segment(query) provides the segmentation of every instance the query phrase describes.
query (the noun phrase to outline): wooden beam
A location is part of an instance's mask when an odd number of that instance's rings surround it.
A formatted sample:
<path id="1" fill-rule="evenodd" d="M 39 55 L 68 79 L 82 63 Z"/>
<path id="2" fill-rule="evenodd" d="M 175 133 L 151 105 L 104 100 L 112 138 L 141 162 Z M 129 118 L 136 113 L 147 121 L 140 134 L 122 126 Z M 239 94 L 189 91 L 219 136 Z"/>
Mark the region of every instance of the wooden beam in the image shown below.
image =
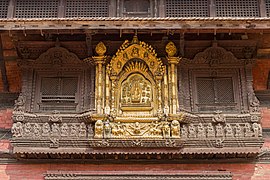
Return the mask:
<path id="1" fill-rule="evenodd" d="M 3 51 L 2 39 L 2 35 L 0 33 L 0 66 L 2 79 L 3 85 L 3 90 L 6 92 L 10 91 L 9 90 L 9 86 L 7 78 L 6 69 L 4 58 Z"/>

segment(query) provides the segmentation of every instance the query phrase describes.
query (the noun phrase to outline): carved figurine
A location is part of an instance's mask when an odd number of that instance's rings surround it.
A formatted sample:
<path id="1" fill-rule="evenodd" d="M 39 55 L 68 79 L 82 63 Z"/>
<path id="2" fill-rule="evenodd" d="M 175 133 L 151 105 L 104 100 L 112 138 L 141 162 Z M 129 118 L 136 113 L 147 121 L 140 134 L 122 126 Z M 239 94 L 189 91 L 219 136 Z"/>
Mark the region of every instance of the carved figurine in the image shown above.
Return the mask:
<path id="1" fill-rule="evenodd" d="M 77 125 L 73 123 L 70 128 L 70 137 L 78 137 L 78 129 Z"/>
<path id="2" fill-rule="evenodd" d="M 40 137 L 41 133 L 41 126 L 37 123 L 35 123 L 33 127 L 33 136 L 36 137 Z"/>
<path id="3" fill-rule="evenodd" d="M 233 129 L 230 124 L 226 124 L 224 130 L 225 128 L 225 136 L 228 137 L 234 137 L 234 134 Z"/>
<path id="4" fill-rule="evenodd" d="M 122 126 L 120 122 L 118 122 L 112 125 L 112 135 L 116 137 L 120 137 L 124 135 L 124 130 L 125 132 L 124 128 L 123 124 Z"/>
<path id="5" fill-rule="evenodd" d="M 198 138 L 205 138 L 206 136 L 205 128 L 202 123 L 199 123 L 198 128 L 197 126 L 198 130 Z"/>
<path id="6" fill-rule="evenodd" d="M 254 134 L 254 132 L 252 131 L 250 123 L 245 123 L 244 132 L 244 136 L 247 137 L 252 137 Z"/>
<path id="7" fill-rule="evenodd" d="M 241 128 L 240 124 L 236 124 L 235 129 L 235 137 L 243 137 L 244 135 L 244 133 L 242 127 Z"/>
<path id="8" fill-rule="evenodd" d="M 133 123 L 135 124 L 130 124 L 128 127 L 127 132 L 131 134 L 131 135 L 135 135 L 142 136 L 146 131 L 145 129 L 149 126 L 147 125 L 142 125 L 138 122 Z"/>
<path id="9" fill-rule="evenodd" d="M 197 136 L 196 130 L 194 125 L 192 124 L 190 124 L 189 128 L 188 126 L 189 134 L 189 138 L 196 138 Z"/>
<path id="10" fill-rule="evenodd" d="M 67 124 L 68 123 L 63 123 L 60 129 L 61 132 L 61 136 L 65 137 L 69 135 L 69 128 Z"/>
<path id="11" fill-rule="evenodd" d="M 251 103 L 250 101 L 251 112 L 259 112 L 259 109 L 260 103 L 257 97 L 256 97 L 254 92 L 249 94 L 251 100 L 252 99 Z"/>
<path id="12" fill-rule="evenodd" d="M 154 136 L 161 136 L 162 132 L 161 128 L 160 127 L 160 122 L 159 124 L 156 120 L 155 122 L 152 122 L 150 126 L 150 130 L 149 130 L 151 135 Z"/>
<path id="13" fill-rule="evenodd" d="M 14 123 L 11 129 L 11 131 L 14 137 L 22 137 L 23 127 L 22 123 L 20 122 L 16 122 L 18 123 Z"/>
<path id="14" fill-rule="evenodd" d="M 254 135 L 256 138 L 261 137 L 262 137 L 262 129 L 261 125 L 257 123 L 253 123 L 252 125 L 254 133 Z"/>
<path id="15" fill-rule="evenodd" d="M 180 125 L 179 121 L 175 120 L 173 120 L 171 124 L 171 134 L 172 138 L 180 138 Z"/>
<path id="16" fill-rule="evenodd" d="M 216 111 L 214 117 L 212 119 L 213 122 L 218 123 L 225 123 L 226 122 L 226 118 L 225 117 L 222 113 L 222 111 Z"/>
<path id="17" fill-rule="evenodd" d="M 91 138 L 94 136 L 94 132 L 92 124 L 89 124 L 88 127 L 88 137 Z"/>
<path id="18" fill-rule="evenodd" d="M 102 138 L 103 136 L 103 122 L 101 120 L 97 120 L 95 124 L 95 136 L 93 137 L 98 138 Z"/>
<path id="19" fill-rule="evenodd" d="M 110 138 L 111 136 L 111 126 L 109 121 L 105 121 L 104 124 L 104 138 Z"/>
<path id="20" fill-rule="evenodd" d="M 60 129 L 59 124 L 54 123 L 52 124 L 52 128 L 51 135 L 54 136 L 60 136 Z"/>
<path id="21" fill-rule="evenodd" d="M 170 138 L 170 133 L 171 129 L 169 125 L 169 122 L 165 121 L 163 124 L 162 129 L 162 133 L 164 138 Z"/>
<path id="22" fill-rule="evenodd" d="M 182 129 L 181 127 L 181 137 L 183 138 L 187 138 L 188 136 L 188 129 L 186 125 L 183 125 Z"/>
<path id="23" fill-rule="evenodd" d="M 29 136 L 27 137 L 32 136 L 32 127 L 30 123 L 28 122 L 29 123 L 25 123 L 24 126 L 24 136 Z"/>
<path id="24" fill-rule="evenodd" d="M 49 136 L 50 136 L 50 130 L 51 132 L 50 125 L 48 123 L 44 123 L 42 127 L 42 136 L 46 137 Z"/>
<path id="25" fill-rule="evenodd" d="M 58 111 L 53 111 L 53 113 L 50 117 L 49 115 L 48 121 L 49 119 L 49 122 L 62 122 L 62 117 L 60 116 L 60 112 Z"/>
<path id="26" fill-rule="evenodd" d="M 212 138 L 210 137 L 215 137 L 215 131 L 213 126 L 212 123 L 208 123 L 207 127 L 206 131 L 207 129 L 207 137 Z"/>
<path id="27" fill-rule="evenodd" d="M 216 137 L 224 137 L 224 131 L 223 127 L 219 122 L 216 126 Z"/>
<path id="28" fill-rule="evenodd" d="M 86 126 L 84 122 L 81 122 L 79 128 L 79 134 L 78 132 L 79 137 L 86 137 L 87 130 Z"/>
<path id="29" fill-rule="evenodd" d="M 23 95 L 22 94 L 21 92 L 17 100 L 15 100 L 14 111 L 16 111 L 23 112 L 24 110 L 25 100 Z"/>

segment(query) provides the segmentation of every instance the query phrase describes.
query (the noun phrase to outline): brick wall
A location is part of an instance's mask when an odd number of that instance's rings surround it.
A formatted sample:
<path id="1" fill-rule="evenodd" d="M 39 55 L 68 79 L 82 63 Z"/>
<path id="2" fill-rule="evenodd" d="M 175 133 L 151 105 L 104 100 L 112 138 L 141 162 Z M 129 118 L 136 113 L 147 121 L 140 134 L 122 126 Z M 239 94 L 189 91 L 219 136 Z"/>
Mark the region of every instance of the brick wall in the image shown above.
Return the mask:
<path id="1" fill-rule="evenodd" d="M 270 60 L 268 59 L 259 59 L 255 61 L 257 62 L 256 63 L 253 68 L 253 80 L 254 90 L 266 90 L 267 88 L 267 84 L 268 76 L 270 68 Z"/>
<path id="2" fill-rule="evenodd" d="M 21 86 L 21 78 L 19 69 L 17 63 L 17 58 L 18 58 L 15 46 L 14 45 L 12 39 L 9 35 L 5 34 L 4 34 L 1 35 L 3 48 L 3 54 L 5 62 L 7 79 L 9 84 L 9 88 L 10 92 L 20 92 Z M 1 74 L 0 72 L 0 92 L 3 92 L 3 84 Z"/>
<path id="3" fill-rule="evenodd" d="M 0 110 L 0 129 L 11 129 L 12 125 L 12 109 L 7 109 L 3 110 Z"/>
<path id="4" fill-rule="evenodd" d="M 57 163 L 51 164 L 14 164 L 0 165 L 0 179 L 5 179 L 16 180 L 20 179 L 34 180 L 43 179 L 43 174 L 47 171 L 84 171 L 92 171 L 101 175 L 103 172 L 120 175 L 122 171 L 127 171 L 136 173 L 136 171 L 144 171 L 146 175 L 149 172 L 153 173 L 162 171 L 172 173 L 190 170 L 193 171 L 211 171 L 226 170 L 232 172 L 234 180 L 270 180 L 270 164 L 245 164 L 241 163 L 235 164 L 159 164 L 158 162 L 155 164 L 135 164 L 137 163 L 129 164 L 79 164 Z"/>

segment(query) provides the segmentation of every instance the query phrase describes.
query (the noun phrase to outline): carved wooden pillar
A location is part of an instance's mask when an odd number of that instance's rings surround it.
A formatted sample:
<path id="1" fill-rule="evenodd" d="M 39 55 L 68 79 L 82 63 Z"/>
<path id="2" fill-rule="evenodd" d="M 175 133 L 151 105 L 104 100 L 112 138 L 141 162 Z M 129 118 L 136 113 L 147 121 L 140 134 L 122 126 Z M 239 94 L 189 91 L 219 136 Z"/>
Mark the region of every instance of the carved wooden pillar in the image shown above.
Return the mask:
<path id="1" fill-rule="evenodd" d="M 171 90 L 170 95 L 170 113 L 172 114 L 176 114 L 177 110 L 177 68 L 176 66 L 179 62 L 180 58 L 175 56 L 177 52 L 176 47 L 173 42 L 169 42 L 166 46 L 166 51 L 168 55 L 167 59 L 170 67 L 169 70 L 170 79 L 171 81 L 169 89 Z"/>
<path id="2" fill-rule="evenodd" d="M 105 77 L 104 79 L 104 75 L 103 71 L 104 67 L 103 67 L 106 60 L 106 56 L 103 55 L 106 53 L 106 47 L 101 41 L 96 47 L 95 49 L 98 56 L 93 56 L 94 61 L 96 64 L 96 106 L 97 114 L 103 114 L 104 102 L 104 82 L 103 84 Z"/>

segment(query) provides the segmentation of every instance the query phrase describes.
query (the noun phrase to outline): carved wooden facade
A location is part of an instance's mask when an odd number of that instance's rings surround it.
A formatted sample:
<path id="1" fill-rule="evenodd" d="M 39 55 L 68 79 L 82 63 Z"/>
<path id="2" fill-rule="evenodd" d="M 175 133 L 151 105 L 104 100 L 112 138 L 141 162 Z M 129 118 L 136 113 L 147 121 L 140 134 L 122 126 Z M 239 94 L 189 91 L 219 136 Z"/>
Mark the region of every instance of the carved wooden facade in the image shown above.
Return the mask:
<path id="1" fill-rule="evenodd" d="M 166 56 L 160 57 L 158 52 L 150 45 L 142 41 L 135 35 L 131 41 L 125 40 L 113 56 L 107 56 L 107 47 L 102 41 L 97 44 L 95 50 L 97 55 L 81 59 L 75 54 L 59 46 L 59 42 L 34 60 L 29 59 L 26 52 L 19 62 L 22 71 L 23 81 L 22 92 L 16 102 L 13 117 L 14 123 L 12 128 L 14 152 L 20 157 L 31 158 L 36 155 L 40 158 L 44 158 L 48 155 L 53 158 L 65 157 L 65 155 L 74 155 L 78 158 L 144 158 L 149 159 L 154 157 L 167 159 L 189 158 L 194 157 L 199 158 L 244 157 L 255 157 L 263 143 L 260 121 L 259 103 L 253 92 L 251 68 L 254 61 L 251 56 L 247 56 L 243 59 L 238 59 L 230 52 L 219 46 L 213 41 L 213 45 L 196 54 L 192 59 L 177 56 L 177 48 L 171 40 L 164 48 Z"/>

